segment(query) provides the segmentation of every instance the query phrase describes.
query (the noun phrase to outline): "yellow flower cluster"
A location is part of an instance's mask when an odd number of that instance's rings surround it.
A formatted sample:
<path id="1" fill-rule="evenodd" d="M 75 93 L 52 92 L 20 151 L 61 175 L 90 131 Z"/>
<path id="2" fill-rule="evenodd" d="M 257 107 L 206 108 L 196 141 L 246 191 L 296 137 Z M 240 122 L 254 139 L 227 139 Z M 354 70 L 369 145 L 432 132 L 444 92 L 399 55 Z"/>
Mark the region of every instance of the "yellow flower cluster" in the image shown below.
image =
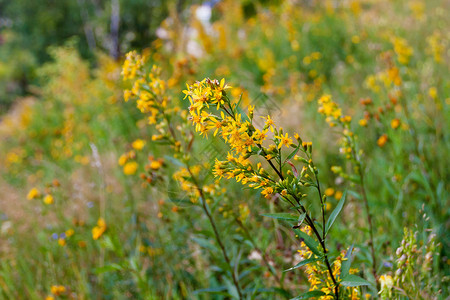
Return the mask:
<path id="1" fill-rule="evenodd" d="M 231 149 L 224 161 L 216 159 L 213 171 L 214 176 L 220 178 L 224 177 L 228 179 L 233 178 L 237 181 L 252 188 L 262 190 L 262 195 L 267 199 L 271 199 L 276 193 L 288 201 L 296 201 L 306 196 L 301 192 L 299 187 L 312 180 L 307 173 L 308 168 L 314 172 L 312 160 L 299 159 L 309 167 L 304 167 L 300 175 L 290 160 L 299 156 L 294 155 L 300 150 L 310 159 L 311 143 L 303 143 L 298 133 L 292 138 L 280 128 L 276 126 L 270 115 L 263 117 L 265 121 L 263 128 L 258 130 L 253 124 L 254 106 L 247 106 L 247 114 L 242 114 L 238 108 L 238 104 L 231 102 L 225 90 L 230 88 L 223 78 L 220 82 L 217 80 L 205 79 L 188 86 L 184 93 L 189 98 L 190 104 L 189 110 L 192 122 L 197 132 L 206 137 L 208 130 L 214 130 L 214 135 L 219 134 Z M 263 158 L 276 173 L 277 178 L 267 172 L 261 163 L 252 164 L 249 159 L 253 155 Z M 269 131 L 273 134 L 273 144 L 263 145 L 268 138 Z M 290 154 L 282 158 L 284 148 L 294 148 Z M 291 165 L 292 169 L 283 174 L 283 166 L 288 163 Z M 209 107 L 214 106 L 218 112 L 214 113 Z M 298 144 L 293 144 L 294 138 Z"/>
<path id="2" fill-rule="evenodd" d="M 185 191 L 190 198 L 191 202 L 196 203 L 201 195 L 201 191 L 206 198 L 207 197 L 216 195 L 220 195 L 223 191 L 216 183 L 212 183 L 208 185 L 204 185 L 200 187 L 197 183 L 192 182 L 192 178 L 198 178 L 202 171 L 210 165 L 208 163 L 203 165 L 195 165 L 188 167 L 190 168 L 183 167 L 173 174 L 173 179 L 175 179 L 180 185 L 181 190 Z M 206 201 L 210 201 L 207 198 Z"/>
<path id="3" fill-rule="evenodd" d="M 336 126 L 336 123 L 340 123 L 347 124 L 351 122 L 351 117 L 346 115 L 346 116 L 343 115 L 341 109 L 337 103 L 333 101 L 332 100 L 330 95 L 324 95 L 318 100 L 319 106 L 318 112 L 326 116 L 326 120 L 329 124 L 331 127 Z"/>
<path id="4" fill-rule="evenodd" d="M 122 75 L 124 79 L 134 79 L 139 74 L 147 59 L 148 58 L 144 55 L 139 55 L 136 51 L 132 51 L 126 54 L 126 56 L 125 62 L 124 62 L 122 71 Z"/>
<path id="5" fill-rule="evenodd" d="M 97 224 L 92 230 L 92 236 L 94 240 L 98 240 L 103 234 L 106 231 L 107 227 L 105 220 L 103 218 L 99 218 L 97 222 Z"/>
<path id="6" fill-rule="evenodd" d="M 51 287 L 51 293 L 56 296 L 58 296 L 63 295 L 66 291 L 66 287 L 61 285 L 54 285 L 52 286 Z"/>
<path id="7" fill-rule="evenodd" d="M 305 265 L 305 272 L 307 275 L 308 281 L 310 284 L 310 291 L 321 291 L 328 295 L 322 296 L 318 299 L 329 300 L 334 299 L 334 285 L 326 266 L 321 260 L 316 262 Z M 344 252 L 341 252 L 339 256 L 334 260 L 332 267 L 332 271 L 335 278 L 338 282 L 340 281 L 342 261 L 346 260 Z M 341 293 L 345 294 L 347 299 L 355 300 L 360 299 L 359 289 L 354 287 L 347 287 L 345 288 L 341 287 Z M 313 257 L 313 253 L 306 245 L 303 241 L 300 243 L 301 248 L 298 252 L 303 260 L 309 259 Z M 311 237 L 312 231 L 310 226 L 305 225 L 302 231 Z M 359 270 L 351 268 L 349 271 L 350 274 L 356 274 Z"/>
<path id="8" fill-rule="evenodd" d="M 60 185 L 59 181 L 55 179 L 50 183 L 46 185 L 46 187 L 42 194 L 41 192 L 38 188 L 34 187 L 30 189 L 27 195 L 27 199 L 30 200 L 36 199 L 40 199 L 42 200 L 44 204 L 48 205 L 53 204 L 55 200 L 53 195 L 51 194 L 53 193 L 55 188 L 59 187 Z"/>
<path id="9" fill-rule="evenodd" d="M 429 48 L 427 49 L 428 53 L 432 54 L 434 58 L 435 62 L 439 63 L 442 62 L 442 56 L 445 52 L 446 45 L 444 44 L 442 36 L 439 31 L 437 31 L 427 38 L 427 43 Z"/>
<path id="10" fill-rule="evenodd" d="M 413 54 L 413 50 L 405 39 L 396 37 L 394 37 L 392 41 L 392 43 L 394 47 L 394 52 L 396 53 L 398 61 L 401 64 L 406 65 L 410 62 L 410 58 Z"/>

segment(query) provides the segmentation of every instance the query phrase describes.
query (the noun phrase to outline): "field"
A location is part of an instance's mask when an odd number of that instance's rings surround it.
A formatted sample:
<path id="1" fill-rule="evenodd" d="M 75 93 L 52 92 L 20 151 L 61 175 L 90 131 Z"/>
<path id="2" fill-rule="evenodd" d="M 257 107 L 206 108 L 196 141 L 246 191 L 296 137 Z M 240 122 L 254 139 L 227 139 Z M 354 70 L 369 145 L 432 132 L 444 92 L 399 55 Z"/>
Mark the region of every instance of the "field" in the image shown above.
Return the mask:
<path id="1" fill-rule="evenodd" d="M 436 0 L 260 1 L 233 0 L 211 1 L 155 1 L 147 16 L 137 5 L 141 2 L 111 0 L 105 14 L 79 28 L 81 35 L 38 43 L 24 44 L 26 33 L 44 37 L 57 22 L 57 5 L 46 20 L 41 14 L 29 15 L 18 24 L 35 24 L 22 32 L 2 21 L 0 25 L 0 135 L 0 299 L 450 299 L 449 181 L 450 30 L 449 2 Z M 111 30 L 104 38 L 114 37 L 114 23 L 122 34 L 117 45 L 100 47 L 100 24 Z M 0 3 L 12 11 L 33 5 L 20 1 L 10 6 Z M 151 15 L 151 25 L 131 27 Z M 82 10 L 73 20 L 84 19 L 93 12 Z M 69 0 L 57 4 L 70 10 Z M 92 37 L 97 38 L 97 48 L 92 50 Z"/>

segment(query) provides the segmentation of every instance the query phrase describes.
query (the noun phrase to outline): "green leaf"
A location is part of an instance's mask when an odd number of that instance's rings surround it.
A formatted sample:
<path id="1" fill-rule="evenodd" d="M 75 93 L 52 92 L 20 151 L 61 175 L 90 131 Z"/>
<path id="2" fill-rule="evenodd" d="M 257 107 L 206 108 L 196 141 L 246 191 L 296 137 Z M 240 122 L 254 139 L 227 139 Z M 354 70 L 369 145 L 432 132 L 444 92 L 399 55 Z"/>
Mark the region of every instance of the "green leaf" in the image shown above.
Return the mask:
<path id="1" fill-rule="evenodd" d="M 350 274 L 343 278 L 343 279 L 340 283 L 340 285 L 347 287 L 367 286 L 369 285 L 371 285 L 370 282 L 369 282 L 364 279 L 360 277 L 355 275 Z"/>
<path id="2" fill-rule="evenodd" d="M 310 259 L 306 259 L 300 262 L 296 265 L 295 266 L 284 271 L 285 272 L 293 270 L 308 264 L 319 260 L 318 258 L 308 258 Z"/>
<path id="3" fill-rule="evenodd" d="M 326 223 L 325 230 L 325 235 L 327 235 L 327 234 L 343 207 L 345 200 L 347 191 L 344 191 L 344 192 L 338 204 L 330 215 L 329 218 Z"/>
<path id="4" fill-rule="evenodd" d="M 212 250 L 216 250 L 216 249 L 212 243 L 209 242 L 211 241 L 202 238 L 196 237 L 192 237 L 191 240 L 192 240 L 198 244 L 200 246 L 204 248 L 206 248 Z"/>
<path id="5" fill-rule="evenodd" d="M 208 293 L 219 293 L 227 290 L 228 289 L 224 286 L 220 286 L 218 287 L 214 287 L 202 289 L 200 289 L 193 291 L 193 294 Z"/>
<path id="6" fill-rule="evenodd" d="M 301 295 L 291 299 L 292 300 L 297 300 L 308 299 L 314 297 L 324 296 L 328 294 L 323 293 L 325 292 L 319 291 L 310 291 Z"/>
<path id="7" fill-rule="evenodd" d="M 291 152 L 285 160 L 283 164 L 283 165 L 298 153 L 299 150 L 302 145 L 300 142 L 297 147 L 296 145 L 296 149 Z"/>
<path id="8" fill-rule="evenodd" d="M 110 264 L 101 267 L 95 268 L 95 272 L 96 274 L 100 274 L 108 272 L 119 271 L 123 270 L 122 266 L 121 266 L 117 264 Z"/>
<path id="9" fill-rule="evenodd" d="M 306 216 L 306 213 L 302 213 L 299 217 L 297 221 L 297 225 L 296 225 L 292 228 L 299 228 L 303 222 Z"/>
<path id="10" fill-rule="evenodd" d="M 313 238 L 302 231 L 298 229 L 295 229 L 294 231 L 298 236 L 299 238 L 303 239 L 303 240 L 306 245 L 312 252 L 318 256 L 322 257 L 323 255 L 318 249 L 319 243 L 313 239 Z"/>
<path id="11" fill-rule="evenodd" d="M 343 278 L 350 274 L 349 273 L 349 272 L 352 260 L 352 256 L 353 244 L 348 250 L 345 256 L 346 260 L 343 260 L 341 266 L 341 275 L 340 273 L 341 278 Z"/>
<path id="12" fill-rule="evenodd" d="M 288 213 L 270 213 L 268 214 L 263 214 L 261 215 L 266 217 L 283 220 L 290 221 L 297 221 L 297 217 L 294 216 Z"/>

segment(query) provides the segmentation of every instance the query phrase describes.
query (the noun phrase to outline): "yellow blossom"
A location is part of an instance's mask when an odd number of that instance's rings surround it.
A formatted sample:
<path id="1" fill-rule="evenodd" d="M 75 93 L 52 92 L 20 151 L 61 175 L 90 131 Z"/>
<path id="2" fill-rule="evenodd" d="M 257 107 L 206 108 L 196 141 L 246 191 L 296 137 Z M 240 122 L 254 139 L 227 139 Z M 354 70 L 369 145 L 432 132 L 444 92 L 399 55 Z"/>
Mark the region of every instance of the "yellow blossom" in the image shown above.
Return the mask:
<path id="1" fill-rule="evenodd" d="M 280 149 L 283 145 L 289 148 L 290 147 L 292 143 L 292 139 L 288 137 L 288 133 L 286 133 L 283 137 L 282 133 L 280 136 L 276 136 L 274 137 L 280 140 L 279 146 L 278 144 L 278 149 Z"/>
<path id="2" fill-rule="evenodd" d="M 44 197 L 43 202 L 48 205 L 49 205 L 54 203 L 54 199 L 52 195 L 48 194 Z"/>
<path id="3" fill-rule="evenodd" d="M 51 293 L 57 296 L 64 294 L 66 292 L 66 288 L 64 286 L 60 285 L 54 285 L 52 286 L 51 287 Z"/>
<path id="4" fill-rule="evenodd" d="M 132 147 L 137 150 L 141 150 L 143 149 L 145 145 L 145 141 L 141 139 L 137 139 L 132 143 Z"/>
<path id="5" fill-rule="evenodd" d="M 33 188 L 28 192 L 27 197 L 27 199 L 30 200 L 37 198 L 40 196 L 40 193 L 38 189 L 37 188 Z"/>
<path id="6" fill-rule="evenodd" d="M 395 118 L 396 119 L 391 120 L 391 126 L 393 129 L 397 129 L 400 125 L 401 124 L 399 119 Z"/>
<path id="7" fill-rule="evenodd" d="M 134 161 L 124 164 L 123 171 L 125 175 L 132 175 L 136 173 L 138 167 L 138 163 Z"/>
<path id="8" fill-rule="evenodd" d="M 94 240 L 98 240 L 103 234 L 106 230 L 107 227 L 106 224 L 105 220 L 103 218 L 99 218 L 97 222 L 97 226 L 95 226 L 92 230 L 92 235 Z"/>
<path id="9" fill-rule="evenodd" d="M 377 145 L 380 147 L 382 147 L 387 143 L 388 139 L 387 135 L 385 134 L 383 134 L 377 141 Z"/>
<path id="10" fill-rule="evenodd" d="M 153 160 L 152 162 L 151 160 L 150 167 L 151 169 L 156 170 L 160 169 L 162 165 L 162 162 L 158 160 Z"/>
<path id="11" fill-rule="evenodd" d="M 333 196 L 335 192 L 336 191 L 332 188 L 327 188 L 325 191 L 325 195 L 329 197 Z"/>

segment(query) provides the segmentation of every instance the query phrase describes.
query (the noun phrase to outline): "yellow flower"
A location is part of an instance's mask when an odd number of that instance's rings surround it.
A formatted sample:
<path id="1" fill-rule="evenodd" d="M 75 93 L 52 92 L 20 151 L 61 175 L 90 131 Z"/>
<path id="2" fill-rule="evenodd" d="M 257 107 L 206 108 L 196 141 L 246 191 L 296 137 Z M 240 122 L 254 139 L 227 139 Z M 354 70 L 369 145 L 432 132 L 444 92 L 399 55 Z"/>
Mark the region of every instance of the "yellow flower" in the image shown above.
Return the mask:
<path id="1" fill-rule="evenodd" d="M 400 120 L 396 118 L 391 121 L 391 126 L 393 129 L 397 129 L 400 125 Z"/>
<path id="2" fill-rule="evenodd" d="M 335 192 L 336 191 L 332 188 L 327 188 L 325 191 L 325 195 L 329 197 L 333 196 L 333 195 Z"/>
<path id="3" fill-rule="evenodd" d="M 128 159 L 127 155 L 123 154 L 122 154 L 119 159 L 118 162 L 120 166 L 126 165 L 124 164 L 126 163 Z"/>
<path id="4" fill-rule="evenodd" d="M 75 233 L 73 229 L 67 229 L 65 233 L 66 237 L 70 237 Z"/>
<path id="5" fill-rule="evenodd" d="M 358 120 L 360 121 L 358 122 L 360 126 L 364 127 L 367 126 L 368 122 L 367 123 L 367 119 L 360 119 L 362 120 Z"/>
<path id="6" fill-rule="evenodd" d="M 271 118 L 269 114 L 266 118 L 262 117 L 262 118 L 266 119 L 265 126 L 265 128 L 270 128 L 271 132 L 273 132 L 273 129 L 275 125 L 273 120 Z"/>
<path id="7" fill-rule="evenodd" d="M 289 148 L 292 143 L 292 139 L 288 137 L 288 133 L 286 133 L 284 137 L 282 134 L 279 136 L 275 136 L 276 139 L 277 137 L 280 141 L 279 146 L 278 144 L 278 149 L 279 149 L 284 145 Z"/>
<path id="8" fill-rule="evenodd" d="M 377 145 L 380 147 L 382 147 L 387 143 L 388 139 L 388 138 L 386 134 L 383 134 L 377 141 Z"/>
<path id="9" fill-rule="evenodd" d="M 341 191 L 336 191 L 334 196 L 336 200 L 337 199 L 340 200 L 343 194 Z"/>
<path id="10" fill-rule="evenodd" d="M 32 188 L 27 195 L 27 199 L 30 200 L 34 199 L 40 196 L 40 193 L 38 189 L 36 188 Z"/>
<path id="11" fill-rule="evenodd" d="M 45 300 L 54 300 L 54 297 L 52 296 L 46 296 Z"/>
<path id="12" fill-rule="evenodd" d="M 64 286 L 60 285 L 54 285 L 52 286 L 51 287 L 51 293 L 57 296 L 61 295 L 66 292 L 66 288 Z"/>
<path id="13" fill-rule="evenodd" d="M 58 240 L 58 244 L 61 246 L 65 246 L 66 244 L 66 240 L 63 238 L 59 238 Z"/>
<path id="14" fill-rule="evenodd" d="M 103 218 L 99 218 L 97 222 L 97 226 L 95 226 L 92 230 L 92 235 L 94 240 L 98 240 L 103 234 L 106 230 L 107 227 L 106 224 L 105 220 Z"/>
<path id="15" fill-rule="evenodd" d="M 273 192 L 273 188 L 271 187 L 266 187 L 268 188 L 264 188 L 264 189 L 261 193 L 266 199 L 270 199 L 272 196 Z"/>
<path id="16" fill-rule="evenodd" d="M 151 160 L 150 167 L 150 168 L 154 170 L 159 170 L 157 169 L 161 168 L 162 164 L 163 163 L 157 160 L 153 160 L 152 162 Z"/>
<path id="17" fill-rule="evenodd" d="M 132 147 L 137 150 L 142 150 L 144 147 L 146 143 L 144 140 L 140 139 L 136 139 L 132 144 Z"/>
<path id="18" fill-rule="evenodd" d="M 134 161 L 124 164 L 123 171 L 125 175 L 132 175 L 136 173 L 138 167 L 138 163 Z"/>
<path id="19" fill-rule="evenodd" d="M 54 199 L 52 195 L 49 194 L 45 196 L 43 200 L 44 203 L 48 205 L 52 204 L 54 203 Z"/>
<path id="20" fill-rule="evenodd" d="M 429 87 L 428 93 L 431 98 L 436 99 L 437 97 L 437 93 L 438 93 L 436 88 L 435 87 L 431 87 L 430 89 Z"/>

